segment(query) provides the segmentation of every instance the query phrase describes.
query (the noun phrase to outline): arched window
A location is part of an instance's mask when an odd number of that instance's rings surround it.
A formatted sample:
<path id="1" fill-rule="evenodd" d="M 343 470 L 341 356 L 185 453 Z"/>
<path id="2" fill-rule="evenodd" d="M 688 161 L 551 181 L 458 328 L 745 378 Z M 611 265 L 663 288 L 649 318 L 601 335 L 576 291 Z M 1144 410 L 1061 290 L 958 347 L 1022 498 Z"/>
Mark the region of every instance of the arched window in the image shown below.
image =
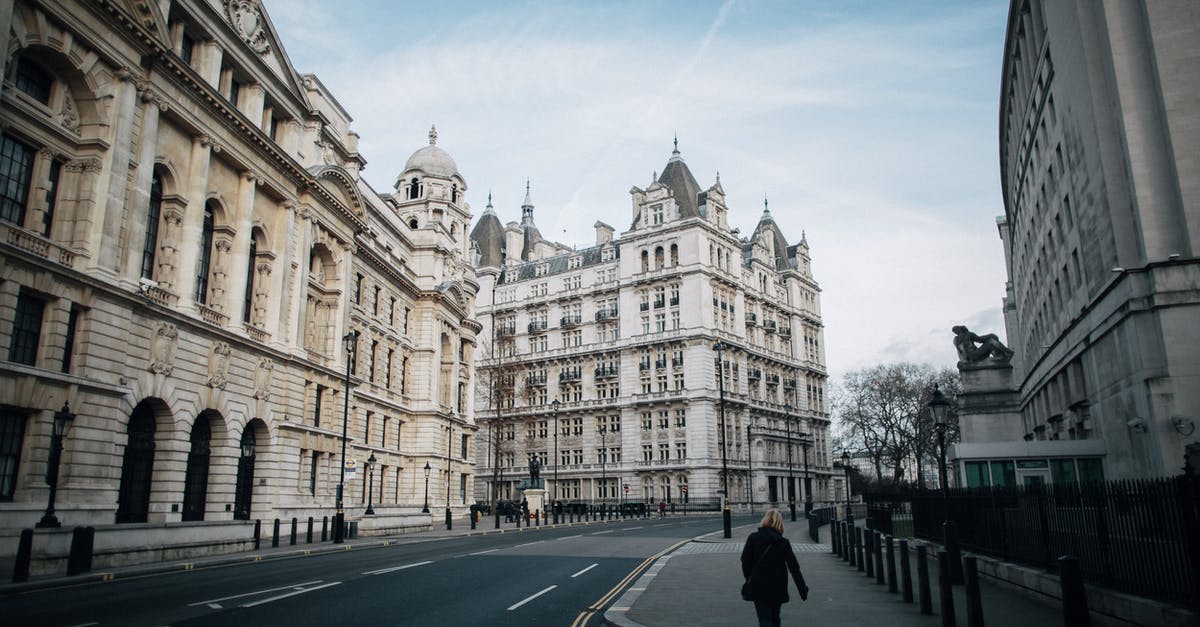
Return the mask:
<path id="1" fill-rule="evenodd" d="M 116 523 L 147 522 L 152 482 L 152 476 L 155 448 L 155 420 L 152 407 L 148 401 L 141 401 L 132 413 L 127 429 L 127 442 L 124 454 L 118 497 L 118 506 L 116 514 Z"/>
<path id="2" fill-rule="evenodd" d="M 246 273 L 246 283 L 243 304 L 243 322 L 248 324 L 251 320 L 251 314 L 253 303 L 255 284 L 257 249 L 257 243 L 252 235 L 248 253 L 248 257 Z"/>
<path id="3" fill-rule="evenodd" d="M 185 479 L 182 521 L 203 521 L 205 514 L 211 444 L 211 427 L 208 412 L 204 412 L 198 416 L 192 428 L 190 441 L 191 445 L 188 455 Z"/>
<path id="4" fill-rule="evenodd" d="M 418 228 L 419 224 L 417 219 L 414 218 L 409 221 L 409 228 L 414 230 Z"/>
<path id="5" fill-rule="evenodd" d="M 411 179 L 408 198 L 411 199 L 416 199 L 420 197 L 420 184 L 418 178 L 415 177 Z"/>
<path id="6" fill-rule="evenodd" d="M 207 304 L 207 296 L 214 227 L 214 213 L 212 203 L 205 204 L 201 237 L 196 270 L 196 283 L 194 299 L 201 304 Z"/>
<path id="7" fill-rule="evenodd" d="M 678 257 L 678 244 L 672 244 L 670 248 L 670 262 L 671 266 L 677 266 L 679 262 Z"/>
<path id="8" fill-rule="evenodd" d="M 649 255 L 648 251 L 644 250 L 641 253 L 641 271 L 645 272 L 649 270 Z"/>
<path id="9" fill-rule="evenodd" d="M 160 222 L 163 191 L 162 177 L 155 172 L 152 182 L 146 220 L 146 228 L 141 265 L 141 277 L 147 279 L 153 279 L 159 227 Z"/>
<path id="10" fill-rule="evenodd" d="M 664 249 L 660 246 L 655 248 L 655 269 L 661 269 L 664 264 Z"/>
<path id="11" fill-rule="evenodd" d="M 234 520 L 249 520 L 251 514 L 256 440 L 252 424 L 244 428 L 241 438 L 240 445 L 238 467 L 235 490 Z"/>
<path id="12" fill-rule="evenodd" d="M 451 191 L 451 202 L 457 205 L 458 199 L 458 189 L 456 184 L 452 184 Z"/>

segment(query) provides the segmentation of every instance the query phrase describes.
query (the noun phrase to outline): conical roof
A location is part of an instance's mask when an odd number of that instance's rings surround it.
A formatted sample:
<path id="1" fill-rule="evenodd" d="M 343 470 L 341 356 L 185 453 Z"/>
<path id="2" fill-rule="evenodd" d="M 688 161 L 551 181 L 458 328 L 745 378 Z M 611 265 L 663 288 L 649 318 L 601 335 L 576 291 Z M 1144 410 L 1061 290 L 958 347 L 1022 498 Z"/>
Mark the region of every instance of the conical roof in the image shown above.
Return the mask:
<path id="1" fill-rule="evenodd" d="M 504 241 L 503 227 L 493 209 L 491 199 L 491 195 L 489 192 L 488 205 L 470 234 L 470 238 L 475 244 L 480 256 L 478 263 L 479 267 L 500 267 L 503 263 Z"/>

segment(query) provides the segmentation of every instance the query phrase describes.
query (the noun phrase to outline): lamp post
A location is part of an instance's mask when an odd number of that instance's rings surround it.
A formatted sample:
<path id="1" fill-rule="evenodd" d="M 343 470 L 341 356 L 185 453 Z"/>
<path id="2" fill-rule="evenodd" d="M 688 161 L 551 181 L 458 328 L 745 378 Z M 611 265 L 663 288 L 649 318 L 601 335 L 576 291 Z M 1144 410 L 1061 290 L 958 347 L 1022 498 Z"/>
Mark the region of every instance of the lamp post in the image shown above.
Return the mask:
<path id="1" fill-rule="evenodd" d="M 804 468 L 803 484 L 805 500 L 805 504 L 804 508 L 806 519 L 810 517 L 813 503 L 811 492 L 811 479 L 809 473 L 808 450 L 812 443 L 810 434 L 800 434 L 800 439 L 799 443 L 802 447 Z"/>
<path id="2" fill-rule="evenodd" d="M 425 490 L 424 505 L 421 513 L 430 513 L 429 506 L 429 480 L 431 471 L 431 467 L 428 461 L 427 461 L 424 467 L 425 485 Z"/>
<path id="3" fill-rule="evenodd" d="M 551 404 L 554 417 L 554 458 L 555 463 L 554 470 L 554 489 L 552 496 L 551 510 L 554 516 L 555 524 L 557 524 L 558 508 L 557 509 L 559 480 L 558 479 L 558 471 L 561 461 L 559 457 L 558 445 L 559 417 L 560 401 L 556 397 Z"/>
<path id="4" fill-rule="evenodd" d="M 723 380 L 724 371 L 723 366 L 723 351 L 729 347 L 719 340 L 712 348 L 717 354 L 716 363 L 719 393 L 719 405 L 721 429 L 722 490 L 723 538 L 731 538 L 731 515 L 728 500 L 728 482 L 725 403 Z"/>
<path id="5" fill-rule="evenodd" d="M 375 513 L 373 506 L 373 472 L 374 466 L 377 460 L 372 451 L 370 456 L 367 460 L 367 466 L 369 475 L 368 496 L 368 506 L 363 515 L 374 515 Z"/>
<path id="6" fill-rule="evenodd" d="M 787 436 L 788 485 L 790 518 L 792 522 L 796 521 L 796 511 L 794 489 L 793 464 L 792 446 L 790 425 L 792 421 L 791 413 L 792 407 L 788 403 L 785 407 L 785 421 Z"/>
<path id="7" fill-rule="evenodd" d="M 343 340 L 347 355 L 344 402 L 343 426 L 341 454 L 341 466 L 336 497 L 336 504 L 335 523 L 333 533 L 333 543 L 344 543 L 344 507 L 343 503 L 348 419 L 350 395 L 350 384 L 351 368 L 354 361 L 359 333 L 356 329 L 345 335 Z"/>
<path id="8" fill-rule="evenodd" d="M 452 424 L 447 427 L 447 451 L 446 470 L 447 474 L 446 485 L 446 497 L 445 520 L 446 529 L 451 531 L 452 527 L 451 498 L 451 486 L 452 474 L 451 461 L 453 433 L 453 426 Z M 454 415 L 452 411 L 451 418 L 453 420 Z"/>
<path id="9" fill-rule="evenodd" d="M 950 561 L 950 577 L 953 584 L 962 583 L 961 559 L 955 524 L 950 515 L 948 492 L 948 475 L 946 463 L 946 451 L 945 432 L 947 428 L 947 413 L 950 403 L 935 383 L 928 405 L 932 414 L 938 438 L 939 460 L 939 477 L 942 496 L 944 520 L 943 525 L 945 547 Z"/>
<path id="10" fill-rule="evenodd" d="M 48 505 L 42 518 L 34 525 L 39 528 L 57 528 L 62 525 L 55 515 L 54 505 L 56 497 L 60 462 L 64 436 L 75 416 L 70 410 L 67 402 L 64 402 L 63 407 L 54 414 L 52 427 L 51 444 L 45 478 L 49 488 Z"/>
<path id="11" fill-rule="evenodd" d="M 851 507 L 851 480 L 850 465 L 851 457 L 848 451 L 842 451 L 841 459 L 845 475 L 846 503 L 846 520 L 848 526 L 853 527 L 854 522 Z"/>

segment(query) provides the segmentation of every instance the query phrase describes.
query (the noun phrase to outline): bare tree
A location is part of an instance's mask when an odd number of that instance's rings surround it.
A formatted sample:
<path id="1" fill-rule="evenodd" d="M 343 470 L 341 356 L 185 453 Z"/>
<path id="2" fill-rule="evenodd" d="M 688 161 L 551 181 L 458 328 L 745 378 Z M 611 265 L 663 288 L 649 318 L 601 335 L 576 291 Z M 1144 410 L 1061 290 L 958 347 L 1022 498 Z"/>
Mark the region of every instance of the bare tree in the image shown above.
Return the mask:
<path id="1" fill-rule="evenodd" d="M 497 506 L 500 499 L 500 472 L 503 456 L 516 445 L 516 440 L 505 437 L 516 418 L 513 414 L 506 416 L 504 410 L 513 408 L 521 389 L 517 384 L 525 370 L 516 355 L 515 342 L 515 329 L 493 320 L 492 339 L 485 348 L 476 379 L 476 407 L 486 408 L 486 413 L 480 416 L 487 424 L 487 452 L 492 468 L 492 503 Z"/>

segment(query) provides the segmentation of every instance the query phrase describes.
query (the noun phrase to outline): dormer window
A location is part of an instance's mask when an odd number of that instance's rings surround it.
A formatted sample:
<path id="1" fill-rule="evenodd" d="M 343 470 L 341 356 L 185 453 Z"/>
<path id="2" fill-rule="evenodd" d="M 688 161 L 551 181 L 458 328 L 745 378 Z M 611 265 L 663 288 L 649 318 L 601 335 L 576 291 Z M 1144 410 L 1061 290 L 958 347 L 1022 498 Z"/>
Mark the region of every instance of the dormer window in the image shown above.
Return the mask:
<path id="1" fill-rule="evenodd" d="M 13 79 L 14 85 L 21 91 L 45 105 L 49 105 L 51 90 L 54 80 L 54 76 L 31 61 L 23 57 L 18 59 L 17 65 Z"/>
<path id="2" fill-rule="evenodd" d="M 408 199 L 416 199 L 420 197 L 420 184 L 418 178 L 415 177 L 411 179 L 409 188 Z"/>
<path id="3" fill-rule="evenodd" d="M 662 204 L 656 204 L 651 207 L 652 219 L 652 224 L 657 225 L 663 224 L 664 220 L 664 210 Z"/>

